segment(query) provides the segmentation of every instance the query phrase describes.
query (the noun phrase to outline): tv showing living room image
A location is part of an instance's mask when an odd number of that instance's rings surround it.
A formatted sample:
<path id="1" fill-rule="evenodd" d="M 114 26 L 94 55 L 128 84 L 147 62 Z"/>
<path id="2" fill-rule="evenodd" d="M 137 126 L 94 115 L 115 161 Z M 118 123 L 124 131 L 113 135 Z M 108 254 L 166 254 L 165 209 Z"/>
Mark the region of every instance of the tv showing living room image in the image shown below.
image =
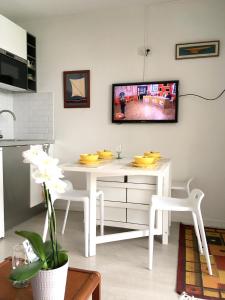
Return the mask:
<path id="1" fill-rule="evenodd" d="M 112 122 L 115 123 L 144 122 L 161 122 L 159 123 L 177 122 L 178 118 L 178 90 L 179 80 L 174 80 L 172 81 L 159 81 L 151 82 L 129 83 L 118 83 L 112 85 Z"/>

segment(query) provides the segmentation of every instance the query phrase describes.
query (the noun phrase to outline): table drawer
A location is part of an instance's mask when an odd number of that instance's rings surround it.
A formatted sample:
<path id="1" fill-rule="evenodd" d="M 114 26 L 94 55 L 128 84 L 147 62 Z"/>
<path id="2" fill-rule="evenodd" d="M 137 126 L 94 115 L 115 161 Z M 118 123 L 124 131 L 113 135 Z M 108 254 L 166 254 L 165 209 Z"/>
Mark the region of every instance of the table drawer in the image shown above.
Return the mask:
<path id="1" fill-rule="evenodd" d="M 99 177 L 97 181 L 100 182 L 98 181 L 103 182 L 118 182 L 122 183 L 125 182 L 124 176 L 115 176 L 111 177 Z"/>
<path id="2" fill-rule="evenodd" d="M 154 189 L 149 190 L 145 189 L 133 189 L 128 188 L 127 191 L 127 202 L 134 203 L 149 204 L 152 196 L 154 194 L 156 194 L 156 190 Z"/>
<path id="3" fill-rule="evenodd" d="M 117 187 L 105 187 L 100 185 L 99 184 L 98 189 L 104 192 L 104 199 L 110 201 L 122 202 L 126 202 L 126 190 L 125 188 Z"/>
<path id="4" fill-rule="evenodd" d="M 106 201 L 104 209 L 104 220 L 109 221 L 126 222 L 126 208 L 121 208 L 107 207 L 107 201 Z M 99 219 L 99 209 L 97 209 L 97 219 Z"/>
<path id="5" fill-rule="evenodd" d="M 147 205 L 147 210 L 141 210 L 127 209 L 127 222 L 130 223 L 141 224 L 148 225 L 148 207 Z"/>
<path id="6" fill-rule="evenodd" d="M 156 178 L 155 176 L 137 176 L 133 175 L 135 176 L 127 176 L 127 182 L 132 183 L 136 183 L 151 184 L 155 184 L 157 183 Z"/>

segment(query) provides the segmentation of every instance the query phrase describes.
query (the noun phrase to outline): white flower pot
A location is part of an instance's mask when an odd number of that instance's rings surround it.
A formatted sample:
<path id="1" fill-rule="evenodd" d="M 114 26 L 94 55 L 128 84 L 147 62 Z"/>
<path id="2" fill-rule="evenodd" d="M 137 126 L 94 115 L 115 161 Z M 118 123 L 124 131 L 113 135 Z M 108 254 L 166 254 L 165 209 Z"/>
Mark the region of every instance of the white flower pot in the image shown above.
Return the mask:
<path id="1" fill-rule="evenodd" d="M 67 263 L 59 268 L 51 270 L 40 270 L 37 275 L 33 278 L 31 280 L 32 289 L 33 293 L 33 299 L 36 300 L 64 300 L 64 297 L 67 277 L 68 269 L 68 261 Z"/>

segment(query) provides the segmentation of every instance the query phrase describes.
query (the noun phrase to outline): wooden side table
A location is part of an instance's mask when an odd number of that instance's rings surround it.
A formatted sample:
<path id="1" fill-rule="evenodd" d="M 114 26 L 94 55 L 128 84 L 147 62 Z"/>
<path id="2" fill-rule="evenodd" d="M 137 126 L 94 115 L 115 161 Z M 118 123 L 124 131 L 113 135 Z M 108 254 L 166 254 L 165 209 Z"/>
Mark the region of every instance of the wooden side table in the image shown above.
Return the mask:
<path id="1" fill-rule="evenodd" d="M 86 300 L 92 295 L 92 300 L 101 300 L 101 277 L 100 273 L 93 271 L 79 269 L 73 268 L 69 268 L 65 295 L 65 300 Z M 7 258 L 6 260 L 0 263 L 0 300 L 32 300 L 32 290 L 31 286 L 26 287 L 21 289 L 13 287 L 9 279 L 9 275 L 11 270 L 11 258 Z"/>

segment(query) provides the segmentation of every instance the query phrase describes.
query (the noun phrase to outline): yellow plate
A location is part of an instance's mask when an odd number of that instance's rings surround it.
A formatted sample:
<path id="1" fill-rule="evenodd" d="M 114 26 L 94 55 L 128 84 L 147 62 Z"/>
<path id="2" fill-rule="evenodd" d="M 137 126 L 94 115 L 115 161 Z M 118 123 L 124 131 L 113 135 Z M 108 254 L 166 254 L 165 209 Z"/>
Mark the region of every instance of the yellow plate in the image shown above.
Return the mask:
<path id="1" fill-rule="evenodd" d="M 79 160 L 79 163 L 86 165 L 97 165 L 101 163 L 101 161 L 100 160 L 94 161 Z"/>
<path id="2" fill-rule="evenodd" d="M 132 162 L 131 161 L 131 165 L 134 167 L 147 168 L 154 168 L 158 166 L 158 164 L 157 163 L 147 164 L 143 164 Z"/>

